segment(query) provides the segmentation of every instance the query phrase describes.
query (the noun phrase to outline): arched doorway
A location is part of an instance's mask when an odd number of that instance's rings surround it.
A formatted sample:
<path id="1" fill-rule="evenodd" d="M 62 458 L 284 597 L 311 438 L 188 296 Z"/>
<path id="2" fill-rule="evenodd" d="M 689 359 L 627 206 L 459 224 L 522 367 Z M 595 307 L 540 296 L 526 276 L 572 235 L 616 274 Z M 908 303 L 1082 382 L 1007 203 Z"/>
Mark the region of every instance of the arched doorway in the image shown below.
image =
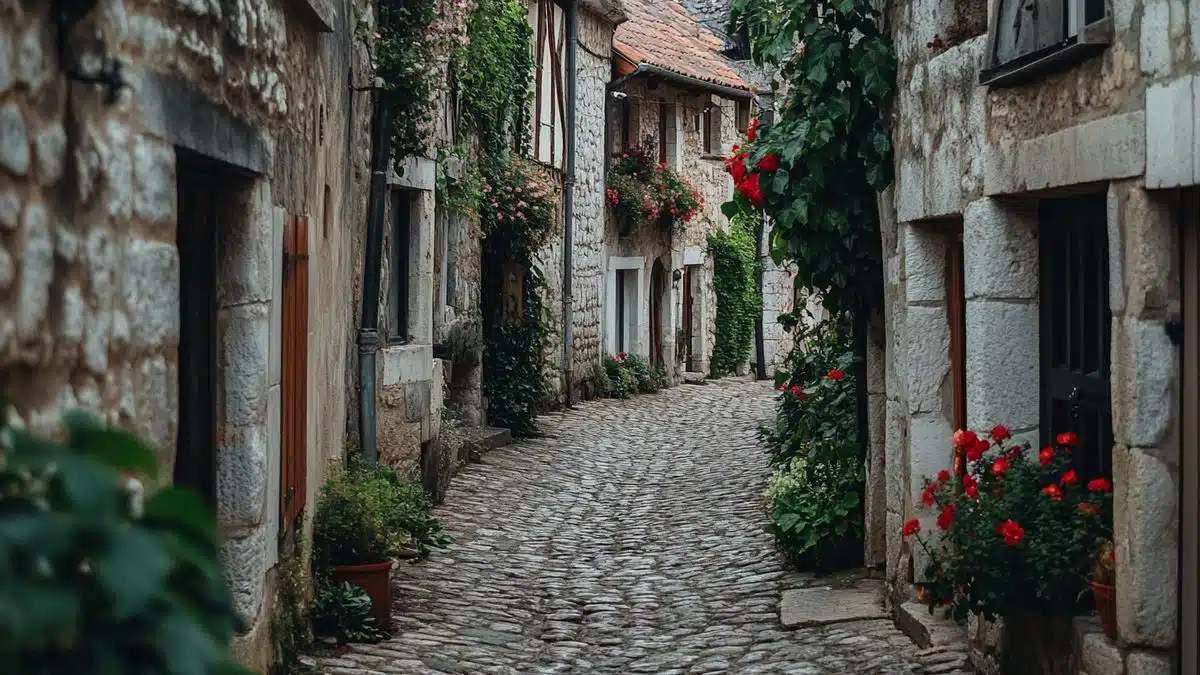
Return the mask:
<path id="1" fill-rule="evenodd" d="M 659 366 L 664 365 L 663 352 L 663 310 L 667 288 L 666 271 L 660 259 L 654 262 L 651 278 L 650 301 L 650 357 L 652 365 Z"/>

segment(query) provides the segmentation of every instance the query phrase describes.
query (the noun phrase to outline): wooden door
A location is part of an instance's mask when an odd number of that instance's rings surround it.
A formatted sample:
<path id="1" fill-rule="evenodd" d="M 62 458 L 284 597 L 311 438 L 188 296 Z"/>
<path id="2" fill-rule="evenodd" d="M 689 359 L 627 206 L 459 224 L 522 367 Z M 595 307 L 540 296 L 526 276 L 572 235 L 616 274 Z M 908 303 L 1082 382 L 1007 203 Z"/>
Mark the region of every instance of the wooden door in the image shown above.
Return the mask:
<path id="1" fill-rule="evenodd" d="M 662 320 L 663 298 L 665 294 L 665 271 L 661 261 L 656 261 L 653 267 L 651 278 L 650 311 L 651 352 L 650 356 L 652 365 L 663 365 L 663 324 Z"/>
<path id="2" fill-rule="evenodd" d="M 1181 558 L 1180 627 L 1178 641 L 1181 646 L 1180 675 L 1200 675 L 1200 591 L 1200 202 L 1193 194 L 1188 201 L 1182 228 L 1182 252 L 1183 346 L 1181 364 L 1182 390 L 1180 418 L 1181 422 L 1182 497 L 1181 502 Z"/>
<path id="3" fill-rule="evenodd" d="M 1041 429 L 1043 445 L 1048 444 L 1054 434 L 1073 430 L 1080 438 L 1084 448 L 1076 457 L 1079 470 L 1085 480 L 1095 477 L 1112 478 L 1112 421 L 1110 401 L 1110 342 L 1111 316 L 1108 301 L 1107 197 L 1102 193 L 1076 198 L 1043 201 L 1039 207 L 1040 276 L 1041 402 Z"/>
<path id="4" fill-rule="evenodd" d="M 301 515 L 305 506 L 307 481 L 307 379 L 309 316 L 309 275 L 308 218 L 294 215 L 286 223 L 284 237 L 284 280 L 282 313 L 281 440 L 280 504 L 283 528 L 289 528 Z"/>
<path id="5" fill-rule="evenodd" d="M 173 480 L 175 484 L 193 490 L 211 507 L 216 507 L 217 401 L 217 302 L 216 289 L 218 206 L 222 201 L 218 174 L 210 164 L 198 158 L 181 154 L 177 169 L 178 218 L 176 232 L 180 270 L 180 337 L 178 351 L 178 422 Z"/>

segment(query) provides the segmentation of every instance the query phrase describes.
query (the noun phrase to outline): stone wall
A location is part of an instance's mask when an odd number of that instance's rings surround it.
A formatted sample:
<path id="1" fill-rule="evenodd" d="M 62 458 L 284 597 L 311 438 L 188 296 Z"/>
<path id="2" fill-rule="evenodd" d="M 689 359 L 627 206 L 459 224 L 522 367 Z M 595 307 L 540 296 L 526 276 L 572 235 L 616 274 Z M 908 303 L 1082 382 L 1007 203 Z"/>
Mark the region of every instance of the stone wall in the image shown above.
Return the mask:
<path id="1" fill-rule="evenodd" d="M 978 87 L 978 74 L 986 44 L 986 21 L 970 3 L 921 0 L 893 6 L 889 17 L 900 65 L 894 128 L 896 184 L 881 196 L 886 298 L 884 453 L 884 519 L 867 525 L 886 528 L 886 563 L 894 599 L 905 600 L 922 562 L 899 534 L 904 519 L 918 517 L 928 530 L 932 515 L 918 504 L 924 478 L 949 465 L 952 415 L 945 278 L 945 249 L 961 229 L 965 259 L 967 423 L 976 430 L 1002 423 L 1036 444 L 1040 435 L 1038 203 L 1043 198 L 1091 192 L 1107 195 L 1108 214 L 1094 226 L 1109 248 L 1109 302 L 1112 313 L 1111 383 L 1120 637 L 1124 652 L 1091 632 L 1079 640 L 1083 662 L 1089 673 L 1168 673 L 1165 652 L 1176 644 L 1177 508 L 1179 454 L 1176 433 L 1178 354 L 1164 327 L 1179 314 L 1178 195 L 1158 188 L 1196 185 L 1191 136 L 1178 131 L 1192 129 L 1191 75 L 1198 52 L 1190 40 L 1195 19 L 1176 6 L 1120 0 L 1110 3 L 1114 39 L 1101 53 L 1014 86 Z M 976 621 L 972 629 L 977 665 L 987 671 L 1000 628 Z"/>
<path id="2" fill-rule="evenodd" d="M 309 504 L 321 480 L 326 457 L 340 455 L 345 424 L 344 387 L 351 271 L 362 257 L 355 245 L 365 177 L 361 172 L 365 105 L 354 106 L 345 84 L 347 72 L 361 72 L 361 50 L 352 43 L 353 23 L 361 10 L 349 0 L 241 3 L 173 3 L 115 0 L 94 11 L 76 27 L 75 54 L 121 58 L 129 85 L 110 103 L 99 86 L 68 83 L 56 51 L 49 2 L 0 2 L 0 304 L 0 383 L 16 400 L 16 416 L 40 432 L 54 431 L 62 408 L 81 407 L 140 433 L 161 450 L 165 476 L 172 476 L 178 417 L 181 271 L 175 226 L 180 217 L 177 164 L 185 156 L 217 161 L 211 174 L 224 190 L 216 246 L 218 393 L 215 491 L 226 567 L 239 612 L 252 628 L 236 645 L 243 661 L 261 671 L 272 658 L 268 630 L 278 530 L 282 234 L 288 215 L 310 215 L 310 300 L 308 432 Z M 82 39 L 85 34 L 103 35 L 102 47 Z"/>

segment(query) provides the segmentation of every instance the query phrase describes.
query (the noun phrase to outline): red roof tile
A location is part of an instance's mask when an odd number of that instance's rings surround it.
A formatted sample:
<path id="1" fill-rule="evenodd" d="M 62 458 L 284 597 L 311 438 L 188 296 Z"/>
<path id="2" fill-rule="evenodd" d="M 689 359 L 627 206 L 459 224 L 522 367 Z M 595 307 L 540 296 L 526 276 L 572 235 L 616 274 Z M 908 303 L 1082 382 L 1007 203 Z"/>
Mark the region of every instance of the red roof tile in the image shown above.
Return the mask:
<path id="1" fill-rule="evenodd" d="M 675 0 L 625 0 L 624 4 L 629 20 L 617 26 L 614 38 L 614 50 L 621 56 L 636 64 L 647 64 L 685 76 L 743 90 L 750 88 L 720 53 L 724 43 L 719 37 L 699 23 L 697 19 Z"/>

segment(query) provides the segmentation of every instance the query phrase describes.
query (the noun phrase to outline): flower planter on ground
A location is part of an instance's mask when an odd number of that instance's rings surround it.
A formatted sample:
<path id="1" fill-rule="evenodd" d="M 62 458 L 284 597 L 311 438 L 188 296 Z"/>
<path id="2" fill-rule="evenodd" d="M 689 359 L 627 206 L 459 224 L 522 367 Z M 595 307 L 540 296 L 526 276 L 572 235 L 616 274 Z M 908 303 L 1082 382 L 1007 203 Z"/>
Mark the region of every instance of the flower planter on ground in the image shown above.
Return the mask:
<path id="1" fill-rule="evenodd" d="M 394 563 L 390 561 L 380 563 L 357 565 L 334 565 L 332 569 L 333 579 L 338 583 L 347 582 L 362 589 L 371 600 L 370 616 L 374 617 L 381 628 L 386 628 L 390 625 L 391 601 L 392 597 L 390 579 L 390 573 Z"/>

